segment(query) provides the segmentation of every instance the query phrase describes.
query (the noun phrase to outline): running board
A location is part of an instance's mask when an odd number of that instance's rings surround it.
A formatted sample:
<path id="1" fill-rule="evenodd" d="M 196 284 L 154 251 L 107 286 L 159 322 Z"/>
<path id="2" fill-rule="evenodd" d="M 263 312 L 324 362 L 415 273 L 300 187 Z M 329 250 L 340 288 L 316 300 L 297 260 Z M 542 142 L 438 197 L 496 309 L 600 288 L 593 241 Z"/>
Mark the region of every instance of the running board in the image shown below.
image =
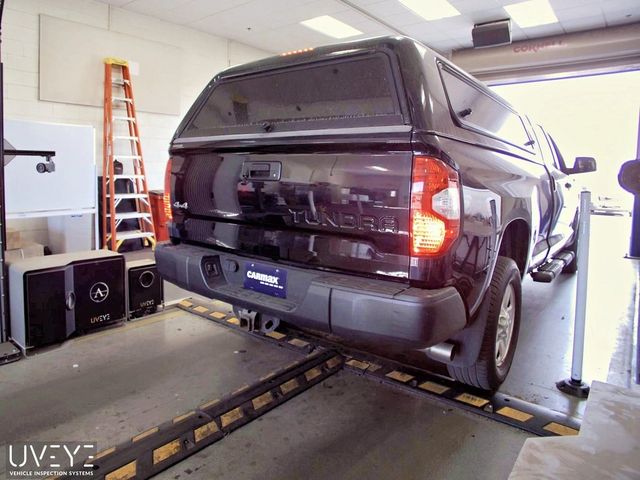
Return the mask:
<path id="1" fill-rule="evenodd" d="M 559 253 L 556 257 L 542 265 L 536 271 L 531 274 L 532 279 L 536 282 L 549 283 L 556 279 L 565 267 L 572 262 L 575 256 L 574 252 L 566 250 Z"/>

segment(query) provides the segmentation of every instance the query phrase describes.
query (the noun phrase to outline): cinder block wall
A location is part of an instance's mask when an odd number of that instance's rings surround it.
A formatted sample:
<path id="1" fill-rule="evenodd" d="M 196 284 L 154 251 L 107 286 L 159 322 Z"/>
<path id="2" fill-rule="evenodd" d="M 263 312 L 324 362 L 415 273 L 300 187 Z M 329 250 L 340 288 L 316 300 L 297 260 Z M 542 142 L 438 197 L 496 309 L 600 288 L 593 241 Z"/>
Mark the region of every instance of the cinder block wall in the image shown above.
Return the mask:
<path id="1" fill-rule="evenodd" d="M 92 125 L 96 128 L 95 158 L 100 171 L 102 157 L 102 108 L 43 101 L 38 100 L 39 68 L 39 15 L 44 14 L 182 48 L 182 68 L 181 83 L 175 90 L 180 96 L 181 114 L 177 116 L 139 112 L 139 124 L 149 183 L 152 189 L 163 189 L 164 168 L 166 164 L 168 143 L 183 115 L 213 75 L 228 66 L 255 60 L 272 54 L 240 43 L 185 27 L 172 24 L 92 0 L 7 0 L 2 24 L 2 58 L 4 65 L 4 109 L 6 118 L 71 124 Z M 9 222 L 9 226 L 21 230 L 24 238 L 41 243 L 46 239 L 46 218 L 19 222 Z"/>

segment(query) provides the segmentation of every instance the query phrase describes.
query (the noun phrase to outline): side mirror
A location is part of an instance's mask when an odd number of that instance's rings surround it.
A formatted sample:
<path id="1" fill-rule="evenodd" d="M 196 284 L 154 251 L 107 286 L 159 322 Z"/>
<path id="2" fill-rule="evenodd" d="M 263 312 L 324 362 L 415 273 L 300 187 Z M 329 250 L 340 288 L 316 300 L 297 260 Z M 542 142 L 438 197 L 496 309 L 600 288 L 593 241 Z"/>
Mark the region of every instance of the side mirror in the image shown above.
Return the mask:
<path id="1" fill-rule="evenodd" d="M 573 168 L 567 169 L 566 173 L 571 174 L 586 173 L 593 172 L 597 170 L 596 161 L 593 157 L 576 157 L 575 162 Z"/>

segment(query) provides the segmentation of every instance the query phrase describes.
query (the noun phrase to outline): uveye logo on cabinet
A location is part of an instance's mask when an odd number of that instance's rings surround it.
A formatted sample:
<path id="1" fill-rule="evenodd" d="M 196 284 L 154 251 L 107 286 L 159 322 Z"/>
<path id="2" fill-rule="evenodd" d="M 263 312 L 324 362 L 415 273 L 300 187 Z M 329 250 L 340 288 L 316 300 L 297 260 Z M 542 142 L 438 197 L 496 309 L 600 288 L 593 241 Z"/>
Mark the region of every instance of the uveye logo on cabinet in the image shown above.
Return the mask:
<path id="1" fill-rule="evenodd" d="M 90 292 L 90 299 L 96 303 L 100 303 L 107 299 L 109 294 L 109 288 L 107 284 L 103 282 L 97 282 L 91 287 Z"/>

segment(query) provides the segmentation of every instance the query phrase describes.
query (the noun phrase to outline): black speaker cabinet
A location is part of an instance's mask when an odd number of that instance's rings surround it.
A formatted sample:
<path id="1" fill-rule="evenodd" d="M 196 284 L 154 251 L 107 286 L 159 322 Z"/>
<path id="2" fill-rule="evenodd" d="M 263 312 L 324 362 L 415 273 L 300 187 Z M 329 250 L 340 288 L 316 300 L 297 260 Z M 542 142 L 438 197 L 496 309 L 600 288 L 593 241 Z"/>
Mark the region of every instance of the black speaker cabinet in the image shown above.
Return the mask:
<path id="1" fill-rule="evenodd" d="M 104 250 L 23 259 L 9 264 L 11 337 L 23 349 L 41 346 L 62 341 L 75 332 L 81 333 L 106 325 L 123 320 L 125 315 L 124 257 L 120 254 Z"/>
<path id="2" fill-rule="evenodd" d="M 164 301 L 163 282 L 158 273 L 156 265 L 154 260 L 139 260 L 127 262 L 126 266 L 127 270 L 128 292 L 128 306 L 129 318 L 136 318 L 155 313 Z"/>

